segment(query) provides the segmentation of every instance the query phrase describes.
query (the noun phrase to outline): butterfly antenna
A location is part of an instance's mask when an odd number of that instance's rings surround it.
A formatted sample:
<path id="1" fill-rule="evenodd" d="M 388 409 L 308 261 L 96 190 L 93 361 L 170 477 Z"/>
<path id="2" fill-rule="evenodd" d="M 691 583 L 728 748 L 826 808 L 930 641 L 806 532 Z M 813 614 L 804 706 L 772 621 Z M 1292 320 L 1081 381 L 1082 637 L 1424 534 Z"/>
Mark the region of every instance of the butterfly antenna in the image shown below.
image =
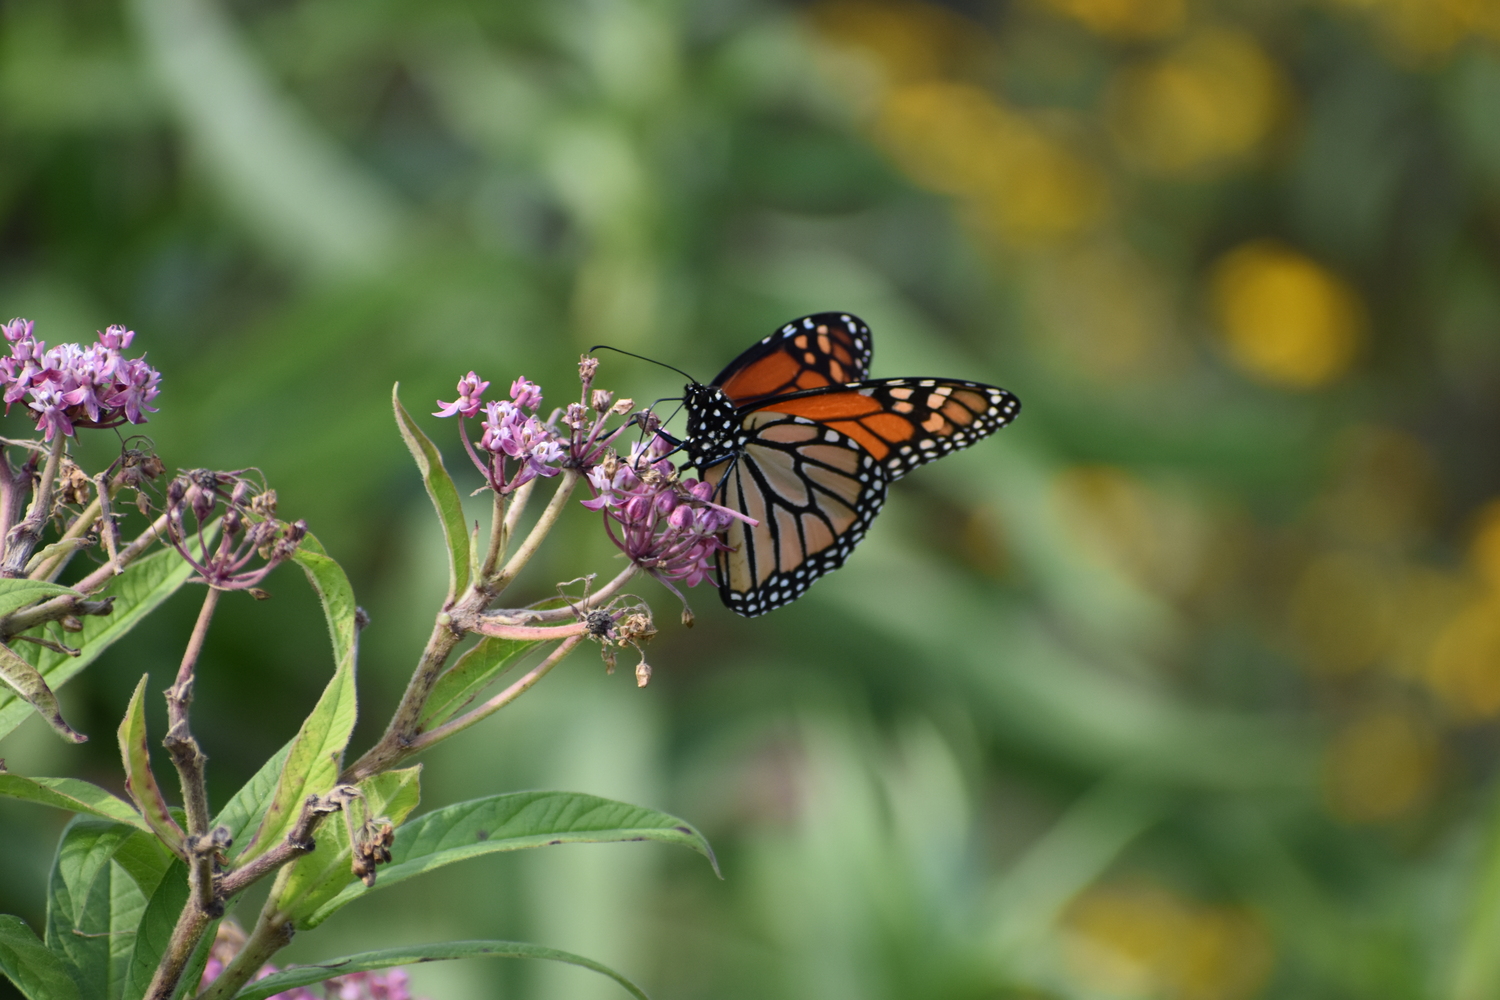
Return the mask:
<path id="1" fill-rule="evenodd" d="M 666 363 L 624 350 L 601 344 L 589 349 L 589 354 L 601 349 L 606 349 L 652 363 L 669 369 L 685 377 L 692 383 L 696 384 L 697 380 L 687 373 Z"/>

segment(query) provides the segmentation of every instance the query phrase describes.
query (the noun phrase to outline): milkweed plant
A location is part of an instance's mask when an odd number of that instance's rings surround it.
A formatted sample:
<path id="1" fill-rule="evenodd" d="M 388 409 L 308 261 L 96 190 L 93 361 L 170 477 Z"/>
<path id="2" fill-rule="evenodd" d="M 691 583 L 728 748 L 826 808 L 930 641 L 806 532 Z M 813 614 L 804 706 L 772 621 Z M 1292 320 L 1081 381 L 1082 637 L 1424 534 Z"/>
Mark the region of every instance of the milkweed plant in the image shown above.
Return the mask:
<path id="1" fill-rule="evenodd" d="M 504 398 L 486 397 L 490 384 L 471 371 L 433 416 L 456 419 L 456 433 L 493 503 L 487 533 L 465 519 L 459 490 L 434 445 L 393 392 L 394 414 L 445 532 L 449 586 L 403 695 L 378 742 L 350 761 L 359 634 L 367 621 L 344 572 L 303 521 L 282 519 L 275 491 L 253 470 L 169 470 L 146 437 L 121 434 L 119 452 L 104 468 L 84 468 L 69 449 L 79 435 L 145 423 L 159 398 L 161 375 L 141 357 L 128 357 L 135 334 L 115 325 L 87 346 L 38 342 L 31 322 L 17 319 L 1 327 L 10 352 L 0 363 L 5 406 L 23 409 L 37 427 L 31 440 L 0 439 L 0 659 L 0 737 L 36 712 L 66 741 L 86 740 L 65 721 L 54 692 L 183 587 L 200 589 L 203 603 L 165 695 L 169 723 L 163 739 L 176 779 L 153 773 L 144 711 L 152 680 L 142 675 L 117 729 L 126 799 L 78 778 L 16 775 L 0 768 L 0 794 L 76 813 L 58 843 L 40 935 L 17 916 L 0 915 L 0 969 L 31 1000 L 409 998 L 403 963 L 473 957 L 534 957 L 579 964 L 613 978 L 635 997 L 645 995 L 621 974 L 587 958 L 532 944 L 481 939 L 389 949 L 278 969 L 272 959 L 293 937 L 386 886 L 479 854 L 578 842 L 656 840 L 685 845 L 714 860 L 709 844 L 690 824 L 648 808 L 567 792 L 503 792 L 419 814 L 421 752 L 495 714 L 527 691 L 582 642 L 596 642 L 610 671 L 620 650 L 634 650 L 639 685 L 651 676 L 642 650 L 655 632 L 651 608 L 627 587 L 647 575 L 676 595 L 707 577 L 734 512 L 715 504 L 708 485 L 678 476 L 652 414 L 593 386 L 598 361 L 580 359 L 580 399 L 544 417 L 541 388 L 517 377 Z M 211 803 L 205 785 L 206 756 L 190 715 L 200 655 L 221 601 L 268 596 L 259 584 L 284 561 L 300 566 L 321 603 L 332 640 L 333 676 L 295 736 L 225 803 Z M 504 608 L 504 596 L 583 486 L 583 502 L 626 556 L 624 569 L 599 587 L 589 575 L 559 584 L 557 598 L 520 608 Z M 271 888 L 258 914 L 235 913 L 246 890 L 267 879 Z M 537 490 L 551 491 L 539 516 L 525 518 Z M 530 665 L 498 693 L 489 690 L 504 674 Z"/>

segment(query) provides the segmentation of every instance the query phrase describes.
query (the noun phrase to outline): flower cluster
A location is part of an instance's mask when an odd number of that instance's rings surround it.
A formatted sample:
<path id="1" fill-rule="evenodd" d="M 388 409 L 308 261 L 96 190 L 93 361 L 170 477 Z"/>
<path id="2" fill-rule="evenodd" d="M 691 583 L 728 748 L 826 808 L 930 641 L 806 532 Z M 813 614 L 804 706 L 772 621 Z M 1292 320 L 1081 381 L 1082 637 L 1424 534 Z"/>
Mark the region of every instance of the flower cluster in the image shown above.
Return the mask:
<path id="1" fill-rule="evenodd" d="M 304 521 L 288 524 L 275 519 L 276 491 L 260 490 L 239 474 L 204 469 L 179 475 L 167 486 L 167 534 L 170 542 L 199 575 L 195 580 L 220 590 L 250 590 L 255 597 L 265 596 L 256 587 L 280 562 L 291 556 L 308 530 Z M 221 538 L 217 549 L 210 553 L 206 533 L 211 517 L 222 501 L 226 508 L 220 522 Z M 199 556 L 195 556 L 188 546 L 189 537 L 196 537 Z M 197 525 L 189 529 L 186 514 L 191 512 Z M 257 556 L 264 561 L 258 566 L 249 566 Z"/>
<path id="2" fill-rule="evenodd" d="M 605 513 L 605 526 L 613 542 L 639 567 L 652 575 L 681 598 L 671 580 L 695 586 L 712 571 L 715 553 L 729 548 L 720 537 L 735 518 L 752 523 L 743 514 L 712 502 L 713 484 L 692 479 L 679 479 L 674 465 L 664 457 L 670 446 L 659 434 L 646 443 L 634 445 L 627 461 L 608 456 L 587 474 L 595 498 L 582 502 L 586 508 Z"/>
<path id="3" fill-rule="evenodd" d="M 307 987 L 298 987 L 272 995 L 268 1000 L 412 1000 L 408 975 L 403 969 L 395 968 L 382 972 L 356 972 L 325 980 L 317 993 Z M 231 920 L 225 920 L 219 928 L 201 979 L 200 989 L 207 989 L 245 944 L 245 932 Z M 253 981 L 259 981 L 279 971 L 276 966 L 265 964 L 254 974 Z"/>
<path id="4" fill-rule="evenodd" d="M 473 417 L 483 411 L 482 434 L 476 450 L 464 429 L 463 439 L 470 457 L 485 476 L 489 487 L 500 493 L 510 493 L 537 477 L 550 477 L 559 474 L 566 453 L 552 422 L 544 423 L 535 414 L 543 399 L 539 387 L 522 377 L 512 383 L 509 400 L 483 402 L 482 395 L 489 384 L 471 371 L 458 385 L 458 398 L 452 403 L 439 402 L 441 409 L 433 414 L 440 417 L 454 416 Z"/>
<path id="5" fill-rule="evenodd" d="M 17 318 L 0 327 L 0 331 L 10 346 L 11 356 L 0 360 L 0 382 L 6 407 L 25 399 L 47 441 L 56 435 L 73 436 L 76 427 L 113 427 L 125 422 L 145 423 L 144 412 L 156 412 L 149 404 L 158 394 L 159 373 L 141 358 L 127 359 L 121 355 L 134 338 L 134 332 L 117 325 L 98 333 L 97 343 L 85 347 L 69 342 L 47 349 L 45 343 L 34 339 L 32 321 Z"/>

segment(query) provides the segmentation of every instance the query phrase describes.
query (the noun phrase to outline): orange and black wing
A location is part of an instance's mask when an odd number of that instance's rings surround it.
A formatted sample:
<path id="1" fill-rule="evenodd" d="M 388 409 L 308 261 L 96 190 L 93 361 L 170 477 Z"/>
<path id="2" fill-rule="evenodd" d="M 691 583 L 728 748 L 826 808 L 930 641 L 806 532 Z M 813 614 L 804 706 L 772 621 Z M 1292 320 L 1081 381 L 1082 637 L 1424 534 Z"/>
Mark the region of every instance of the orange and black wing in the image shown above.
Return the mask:
<path id="1" fill-rule="evenodd" d="M 791 322 L 745 351 L 722 371 L 711 384 L 722 389 L 738 407 L 773 396 L 864 380 L 867 376 L 872 354 L 872 342 L 869 329 L 861 320 L 849 314 L 830 312 L 810 315 Z"/>
<path id="2" fill-rule="evenodd" d="M 1004 389 L 967 381 L 923 378 L 898 378 L 867 381 L 764 402 L 755 412 L 775 412 L 801 417 L 852 439 L 881 465 L 888 480 L 895 480 L 920 465 L 970 445 L 1009 424 L 1020 411 L 1019 399 Z"/>
<path id="3" fill-rule="evenodd" d="M 816 578 L 842 565 L 884 502 L 888 477 L 884 467 L 855 438 L 802 416 L 761 410 L 748 414 L 743 424 L 752 437 L 737 457 L 704 470 L 704 478 L 716 485 L 716 500 L 757 520 L 755 527 L 735 520 L 724 539 L 731 549 L 718 553 L 717 566 L 721 597 L 727 608 L 751 618 L 796 600 Z"/>

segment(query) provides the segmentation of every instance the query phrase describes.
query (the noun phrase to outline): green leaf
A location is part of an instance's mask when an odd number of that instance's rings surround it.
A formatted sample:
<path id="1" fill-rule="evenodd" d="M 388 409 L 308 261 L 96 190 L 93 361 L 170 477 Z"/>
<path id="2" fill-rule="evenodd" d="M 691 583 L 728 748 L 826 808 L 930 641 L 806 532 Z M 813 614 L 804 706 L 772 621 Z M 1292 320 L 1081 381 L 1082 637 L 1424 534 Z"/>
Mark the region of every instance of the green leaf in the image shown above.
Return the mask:
<path id="1" fill-rule="evenodd" d="M 121 994 L 122 1000 L 141 1000 L 168 946 L 177 921 L 189 899 L 188 870 L 182 862 L 174 860 L 149 898 L 138 925 Z"/>
<path id="2" fill-rule="evenodd" d="M 316 837 L 317 847 L 313 852 L 297 860 L 277 882 L 278 909 L 292 918 L 301 930 L 315 925 L 317 921 L 309 923 L 303 919 L 316 912 L 353 882 L 363 887 L 351 871 L 352 853 L 344 815 L 331 815 L 323 821 Z M 420 765 L 373 776 L 357 784 L 365 798 L 365 813 L 372 817 L 385 817 L 398 827 L 418 804 Z M 387 868 L 383 866 L 377 873 L 377 885 L 383 878 Z"/>
<path id="3" fill-rule="evenodd" d="M 85 996 L 115 1000 L 121 995 L 137 928 L 148 897 L 126 867 L 115 860 L 118 853 L 133 841 L 149 836 L 133 827 L 81 816 L 70 824 L 62 837 L 49 882 L 46 936 L 47 947 L 66 961 L 71 975 Z"/>
<path id="4" fill-rule="evenodd" d="M 212 827 L 224 826 L 229 830 L 234 842 L 238 842 L 259 825 L 274 796 L 278 780 L 292 745 L 290 741 L 265 762 L 253 777 L 236 792 L 213 822 Z"/>
<path id="5" fill-rule="evenodd" d="M 80 1000 L 80 991 L 61 958 L 46 948 L 20 917 L 0 914 L 0 968 L 28 1000 Z"/>
<path id="6" fill-rule="evenodd" d="M 469 704 L 473 698 L 496 678 L 509 670 L 520 656 L 540 643 L 533 641 L 521 641 L 486 636 L 459 658 L 450 669 L 440 676 L 424 707 L 420 725 L 422 730 L 429 730 L 444 723 Z"/>
<path id="7" fill-rule="evenodd" d="M 77 595 L 78 592 L 68 587 L 46 581 L 9 578 L 0 578 L 0 616 L 4 616 L 43 599 L 65 594 Z"/>
<path id="8" fill-rule="evenodd" d="M 321 601 L 330 630 L 335 658 L 335 673 L 314 708 L 291 743 L 274 794 L 255 836 L 238 860 L 244 863 L 280 841 L 295 823 L 304 799 L 311 794 L 324 794 L 333 787 L 341 769 L 342 755 L 353 729 L 356 716 L 355 670 L 356 636 L 354 595 L 346 575 L 334 560 L 328 557 L 314 537 L 306 535 L 293 559 L 303 567 Z"/>
<path id="9" fill-rule="evenodd" d="M 647 994 L 625 977 L 600 963 L 568 952 L 526 943 L 503 941 L 459 941 L 439 944 L 377 950 L 314 965 L 291 968 L 247 985 L 236 994 L 234 1000 L 265 1000 L 279 992 L 324 981 L 333 977 L 415 963 L 468 958 L 534 958 L 561 962 L 586 968 L 613 979 L 638 1000 L 649 1000 Z"/>
<path id="10" fill-rule="evenodd" d="M 393 388 L 392 400 L 396 418 L 404 440 L 419 468 L 427 491 L 441 522 L 447 542 L 450 570 L 449 587 L 447 601 L 451 602 L 468 587 L 470 580 L 470 540 L 460 494 L 444 466 L 440 452 L 405 410 L 399 399 L 397 383 Z"/>
<path id="11" fill-rule="evenodd" d="M 85 742 L 87 737 L 71 728 L 62 717 L 57 699 L 39 671 L 8 646 L 0 643 L 0 679 L 41 715 L 56 732 L 73 743 Z"/>
<path id="12" fill-rule="evenodd" d="M 0 772 L 0 795 L 87 814 L 134 826 L 143 830 L 149 829 L 143 817 L 129 804 L 103 789 L 88 782 L 72 778 L 30 778 Z"/>
<path id="13" fill-rule="evenodd" d="M 364 895 L 447 864 L 490 853 L 562 844 L 649 840 L 680 844 L 701 852 L 718 871 L 717 862 L 706 839 L 688 823 L 665 813 L 580 793 L 534 791 L 502 794 L 457 804 L 422 816 L 399 828 L 392 846 L 392 862 L 381 867 L 374 888 L 355 881 L 307 917 L 306 926 L 315 926 L 336 911 Z"/>
<path id="14" fill-rule="evenodd" d="M 54 692 L 92 662 L 108 647 L 128 632 L 179 588 L 192 574 L 192 567 L 173 549 L 165 548 L 128 565 L 124 572 L 91 597 L 98 599 L 115 596 L 112 614 L 105 616 L 82 616 L 82 632 L 69 635 L 68 642 L 80 651 L 76 657 L 39 647 L 27 652 L 34 657 L 31 661 Z M 30 713 L 29 705 L 11 692 L 0 691 L 0 738 L 12 732 Z M 215 530 L 205 532 L 205 540 L 211 544 Z M 194 542 L 189 551 L 197 550 Z"/>
<path id="15" fill-rule="evenodd" d="M 185 857 L 183 832 L 171 815 L 167 804 L 151 769 L 143 701 L 149 675 L 143 675 L 134 692 L 118 731 L 118 740 L 126 775 L 126 787 L 150 827 L 176 855 Z"/>

